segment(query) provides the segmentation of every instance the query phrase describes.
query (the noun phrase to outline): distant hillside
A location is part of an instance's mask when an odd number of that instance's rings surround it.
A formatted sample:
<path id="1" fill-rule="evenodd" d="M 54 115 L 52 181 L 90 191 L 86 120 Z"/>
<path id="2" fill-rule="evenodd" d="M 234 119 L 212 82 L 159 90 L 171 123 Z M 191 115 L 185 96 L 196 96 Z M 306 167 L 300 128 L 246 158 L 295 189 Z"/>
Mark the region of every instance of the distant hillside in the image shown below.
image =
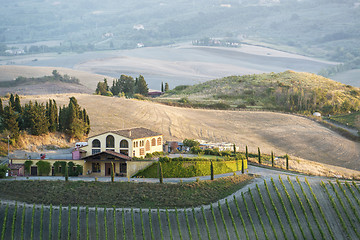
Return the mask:
<path id="1" fill-rule="evenodd" d="M 360 89 L 352 86 L 342 84 L 315 74 L 288 71 L 280 73 L 269 73 L 239 76 L 231 76 L 206 82 L 204 83 L 192 86 L 179 86 L 163 95 L 160 101 L 176 102 L 179 105 L 205 107 L 221 109 L 236 108 L 263 109 L 287 111 L 291 112 L 310 113 L 317 111 L 328 114 L 346 113 L 350 111 L 360 111 Z"/>

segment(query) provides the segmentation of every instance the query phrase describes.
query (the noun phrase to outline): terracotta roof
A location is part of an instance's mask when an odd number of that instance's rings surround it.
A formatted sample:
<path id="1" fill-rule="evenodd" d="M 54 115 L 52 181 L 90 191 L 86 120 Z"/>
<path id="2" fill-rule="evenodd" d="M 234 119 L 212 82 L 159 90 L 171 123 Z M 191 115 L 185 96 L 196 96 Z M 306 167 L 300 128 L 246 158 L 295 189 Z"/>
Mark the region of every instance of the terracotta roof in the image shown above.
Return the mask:
<path id="1" fill-rule="evenodd" d="M 104 151 L 102 152 L 101 152 L 91 155 L 84 157 L 81 159 L 85 159 L 100 155 L 105 154 L 112 155 L 112 156 L 120 158 L 126 160 L 131 160 L 132 158 L 124 154 L 115 152 L 113 151 Z"/>
<path id="2" fill-rule="evenodd" d="M 138 128 L 133 128 L 117 130 L 105 132 L 91 137 L 95 137 L 106 133 L 112 133 L 131 139 L 136 139 L 148 137 L 158 136 L 162 135 L 162 134 L 152 131 L 152 130 L 140 127 Z"/>

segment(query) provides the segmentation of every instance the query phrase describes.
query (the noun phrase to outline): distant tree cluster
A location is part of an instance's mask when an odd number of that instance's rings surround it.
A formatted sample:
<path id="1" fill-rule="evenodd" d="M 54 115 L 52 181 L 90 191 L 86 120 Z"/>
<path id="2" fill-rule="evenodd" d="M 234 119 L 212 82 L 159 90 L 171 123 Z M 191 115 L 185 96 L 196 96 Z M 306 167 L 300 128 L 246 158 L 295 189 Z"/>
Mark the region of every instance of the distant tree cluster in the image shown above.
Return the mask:
<path id="1" fill-rule="evenodd" d="M 112 87 L 109 87 L 107 80 L 108 79 L 104 79 L 104 81 L 98 83 L 95 93 L 100 95 L 109 96 L 113 96 L 124 95 L 128 97 L 132 97 L 135 94 L 140 94 L 144 96 L 147 96 L 149 91 L 148 86 L 143 76 L 141 75 L 134 80 L 134 78 L 130 76 L 125 75 L 121 75 L 119 79 L 115 79 L 113 82 Z"/>
<path id="2" fill-rule="evenodd" d="M 240 41 L 236 40 L 237 39 L 231 40 L 215 39 L 207 37 L 204 38 L 199 40 L 196 40 L 192 41 L 193 46 L 194 45 L 201 46 L 215 46 L 232 47 L 240 47 L 241 45 Z"/>
<path id="3" fill-rule="evenodd" d="M 68 106 L 60 107 L 58 112 L 58 107 L 55 100 L 49 100 L 46 104 L 30 101 L 23 106 L 21 105 L 19 96 L 11 94 L 8 102 L 8 106 L 3 107 L 2 101 L 0 98 L 0 124 L 1 130 L 6 130 L 10 132 L 10 137 L 16 141 L 19 137 L 21 131 L 26 131 L 32 135 L 41 135 L 58 131 L 66 133 L 71 137 L 79 139 L 88 134 L 90 130 L 90 121 L 85 109 L 81 109 L 74 97 L 71 97 Z"/>
<path id="4" fill-rule="evenodd" d="M 52 75 L 35 78 L 33 77 L 29 78 L 20 76 L 15 79 L 15 81 L 11 80 L 12 81 L 1 81 L 0 83 L 0 87 L 12 87 L 22 85 L 36 84 L 50 82 L 59 82 L 71 83 L 80 84 L 80 82 L 78 78 L 74 77 L 72 77 L 66 74 L 62 75 L 57 72 L 57 70 L 52 70 Z"/>
<path id="5" fill-rule="evenodd" d="M 165 87 L 162 81 L 161 88 L 161 92 L 166 92 L 170 90 L 169 88 L 169 84 L 167 83 L 165 83 Z"/>

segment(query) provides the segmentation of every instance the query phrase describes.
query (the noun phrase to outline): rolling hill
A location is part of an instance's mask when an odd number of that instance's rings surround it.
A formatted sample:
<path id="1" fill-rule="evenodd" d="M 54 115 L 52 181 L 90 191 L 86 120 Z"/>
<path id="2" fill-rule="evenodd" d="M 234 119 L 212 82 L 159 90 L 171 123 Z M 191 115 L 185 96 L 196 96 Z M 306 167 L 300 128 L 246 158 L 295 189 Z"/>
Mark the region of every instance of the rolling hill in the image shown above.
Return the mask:
<path id="1" fill-rule="evenodd" d="M 354 87 L 340 83 L 324 77 L 309 73 L 286 71 L 281 73 L 270 73 L 236 76 L 231 76 L 202 83 L 190 86 L 179 86 L 160 97 L 171 102 L 177 102 L 184 103 L 184 105 L 217 107 L 220 108 L 238 108 L 259 109 L 278 110 L 290 112 L 298 112 L 311 114 L 316 111 L 326 114 L 346 113 L 349 111 L 360 111 L 360 88 Z"/>

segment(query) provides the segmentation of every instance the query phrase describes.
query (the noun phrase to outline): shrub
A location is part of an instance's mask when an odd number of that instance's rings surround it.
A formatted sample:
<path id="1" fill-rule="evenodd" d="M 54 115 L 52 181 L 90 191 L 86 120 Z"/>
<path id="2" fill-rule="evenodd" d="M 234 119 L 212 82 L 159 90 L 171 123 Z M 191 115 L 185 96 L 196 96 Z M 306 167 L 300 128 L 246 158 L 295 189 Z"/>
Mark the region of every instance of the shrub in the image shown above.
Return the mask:
<path id="1" fill-rule="evenodd" d="M 0 178 L 5 178 L 6 176 L 6 174 L 9 169 L 7 165 L 0 165 Z"/>
<path id="2" fill-rule="evenodd" d="M 49 175 L 51 169 L 51 165 L 50 162 L 39 160 L 36 164 L 38 168 L 38 172 L 39 176 L 45 176 Z"/>
<path id="3" fill-rule="evenodd" d="M 25 160 L 24 167 L 25 173 L 30 174 L 31 164 L 32 166 L 33 162 L 34 161 L 28 160 L 26 162 Z"/>

